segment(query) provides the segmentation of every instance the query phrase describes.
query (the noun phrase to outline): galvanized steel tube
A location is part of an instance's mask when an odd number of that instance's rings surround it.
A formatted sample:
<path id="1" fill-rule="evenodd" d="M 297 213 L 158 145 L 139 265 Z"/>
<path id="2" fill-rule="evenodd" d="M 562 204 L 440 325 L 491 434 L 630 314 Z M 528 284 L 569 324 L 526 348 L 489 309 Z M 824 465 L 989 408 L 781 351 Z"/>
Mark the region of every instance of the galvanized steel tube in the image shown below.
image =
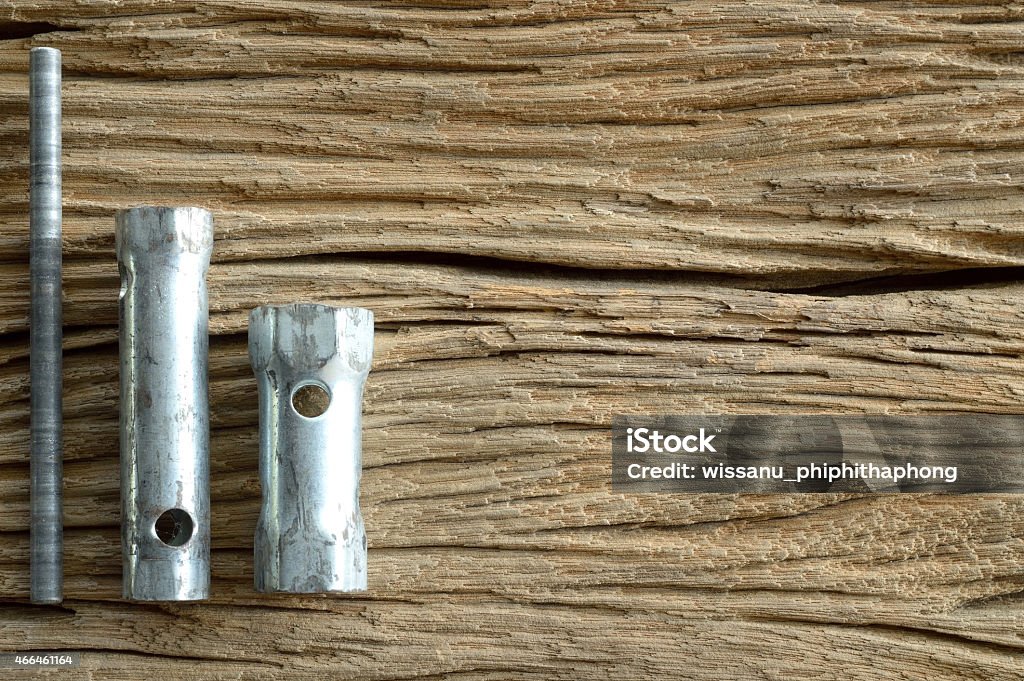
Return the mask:
<path id="1" fill-rule="evenodd" d="M 62 217 L 61 52 L 51 48 L 33 48 L 30 52 L 30 286 L 31 307 L 30 322 L 30 479 L 30 596 L 33 603 L 60 603 L 63 597 L 62 484 L 62 350 L 61 247 Z"/>
<path id="2" fill-rule="evenodd" d="M 255 537 L 255 587 L 257 591 L 302 593 L 363 591 L 367 586 L 366 536 L 359 506 L 359 485 L 361 474 L 361 415 L 363 388 L 371 363 L 373 344 L 373 316 L 370 310 L 307 304 L 259 307 L 250 314 L 249 354 L 259 387 L 260 439 L 260 473 L 263 501 Z"/>
<path id="3" fill-rule="evenodd" d="M 121 418 L 121 482 L 124 597 L 136 600 L 195 600 L 208 598 L 210 545 L 209 506 L 208 313 L 206 275 L 212 250 L 213 224 L 211 213 L 201 208 L 138 207 L 116 213 L 116 248 L 121 274 L 120 314 Z"/>

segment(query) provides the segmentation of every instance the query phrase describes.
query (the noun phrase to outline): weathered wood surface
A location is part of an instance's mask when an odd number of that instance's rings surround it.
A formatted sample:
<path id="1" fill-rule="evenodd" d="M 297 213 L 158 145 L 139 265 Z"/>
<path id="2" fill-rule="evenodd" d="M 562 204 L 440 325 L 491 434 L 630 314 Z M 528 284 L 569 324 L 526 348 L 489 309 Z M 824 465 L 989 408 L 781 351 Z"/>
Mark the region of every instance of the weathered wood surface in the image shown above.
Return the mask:
<path id="1" fill-rule="evenodd" d="M 996 2 L 473 2 L 349 3 L 0 0 L 0 357 L 0 650 L 83 650 L 82 679 L 329 679 L 342 678 L 1021 679 L 1024 670 L 1024 499 L 1010 496 L 626 496 L 610 492 L 609 418 L 615 413 L 1022 411 L 1024 262 L 1024 7 Z M 137 605 L 120 601 L 117 457 L 117 268 L 113 253 L 112 210 L 139 203 L 206 205 L 216 212 L 217 238 L 210 276 L 213 434 L 213 599 L 202 605 Z M 370 591 L 355 597 L 268 597 L 252 593 L 251 549 L 258 502 L 255 384 L 245 352 L 245 314 L 255 304 L 299 300 L 366 305 L 378 315 L 377 354 L 367 389 L 363 502 L 370 543 Z M 58 46 L 65 60 L 66 602 L 61 609 L 27 606 L 27 47 Z"/>

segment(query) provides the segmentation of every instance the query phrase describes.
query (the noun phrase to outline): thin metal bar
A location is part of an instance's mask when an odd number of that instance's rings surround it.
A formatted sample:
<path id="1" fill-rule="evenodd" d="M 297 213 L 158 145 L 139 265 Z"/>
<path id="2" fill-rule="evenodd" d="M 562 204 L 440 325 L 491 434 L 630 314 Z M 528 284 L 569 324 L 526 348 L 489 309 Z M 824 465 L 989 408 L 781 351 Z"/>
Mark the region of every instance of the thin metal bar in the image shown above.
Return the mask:
<path id="1" fill-rule="evenodd" d="M 61 183 L 61 52 L 51 48 L 33 48 L 30 52 L 30 266 L 31 288 L 30 349 L 30 403 L 31 435 L 30 464 L 31 488 L 30 553 L 30 590 L 33 603 L 60 603 L 63 597 L 62 482 L 62 357 L 61 240 L 62 218 Z"/>

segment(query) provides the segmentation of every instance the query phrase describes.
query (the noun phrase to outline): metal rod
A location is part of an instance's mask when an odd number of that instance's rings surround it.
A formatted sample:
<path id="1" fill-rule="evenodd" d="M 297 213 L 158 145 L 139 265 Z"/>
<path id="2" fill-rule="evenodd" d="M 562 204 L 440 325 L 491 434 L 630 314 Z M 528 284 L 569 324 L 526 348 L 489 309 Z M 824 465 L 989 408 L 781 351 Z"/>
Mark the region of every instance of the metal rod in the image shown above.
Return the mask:
<path id="1" fill-rule="evenodd" d="M 120 437 L 123 559 L 123 596 L 133 600 L 182 601 L 208 598 L 210 575 L 209 419 L 208 384 L 208 307 L 206 277 L 213 245 L 213 220 L 210 212 L 200 208 L 140 207 L 116 212 L 116 248 L 121 276 L 120 319 Z"/>
<path id="2" fill-rule="evenodd" d="M 256 591 L 297 593 L 362 591 L 367 589 L 367 542 L 359 504 L 361 468 L 361 416 L 363 388 L 371 363 L 373 344 L 373 315 L 369 310 L 309 304 L 259 307 L 250 314 L 249 355 L 258 382 L 260 423 L 260 474 L 263 502 L 254 540 L 254 579 Z"/>
<path id="3" fill-rule="evenodd" d="M 30 592 L 33 603 L 60 603 L 63 597 L 62 484 L 62 352 L 61 245 L 62 213 L 61 186 L 61 52 L 51 48 L 33 48 L 30 52 L 30 263 L 31 293 L 30 338 L 30 419 L 31 427 L 30 470 L 31 483 L 30 556 Z"/>

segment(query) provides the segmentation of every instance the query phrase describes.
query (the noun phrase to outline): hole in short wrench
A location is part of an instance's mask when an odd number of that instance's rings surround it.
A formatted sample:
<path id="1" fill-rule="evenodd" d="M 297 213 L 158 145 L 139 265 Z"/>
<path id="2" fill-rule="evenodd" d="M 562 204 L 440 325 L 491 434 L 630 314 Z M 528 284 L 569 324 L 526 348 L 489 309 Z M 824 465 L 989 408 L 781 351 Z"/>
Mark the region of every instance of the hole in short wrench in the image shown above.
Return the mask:
<path id="1" fill-rule="evenodd" d="M 183 509 L 173 508 L 160 515 L 155 524 L 155 531 L 157 536 L 164 544 L 174 547 L 180 547 L 187 543 L 192 536 L 194 527 L 191 516 Z"/>
<path id="2" fill-rule="evenodd" d="M 307 418 L 316 418 L 326 412 L 331 400 L 330 395 L 325 387 L 316 383 L 307 383 L 298 387 L 293 391 L 291 399 L 293 409 L 300 415 Z"/>

